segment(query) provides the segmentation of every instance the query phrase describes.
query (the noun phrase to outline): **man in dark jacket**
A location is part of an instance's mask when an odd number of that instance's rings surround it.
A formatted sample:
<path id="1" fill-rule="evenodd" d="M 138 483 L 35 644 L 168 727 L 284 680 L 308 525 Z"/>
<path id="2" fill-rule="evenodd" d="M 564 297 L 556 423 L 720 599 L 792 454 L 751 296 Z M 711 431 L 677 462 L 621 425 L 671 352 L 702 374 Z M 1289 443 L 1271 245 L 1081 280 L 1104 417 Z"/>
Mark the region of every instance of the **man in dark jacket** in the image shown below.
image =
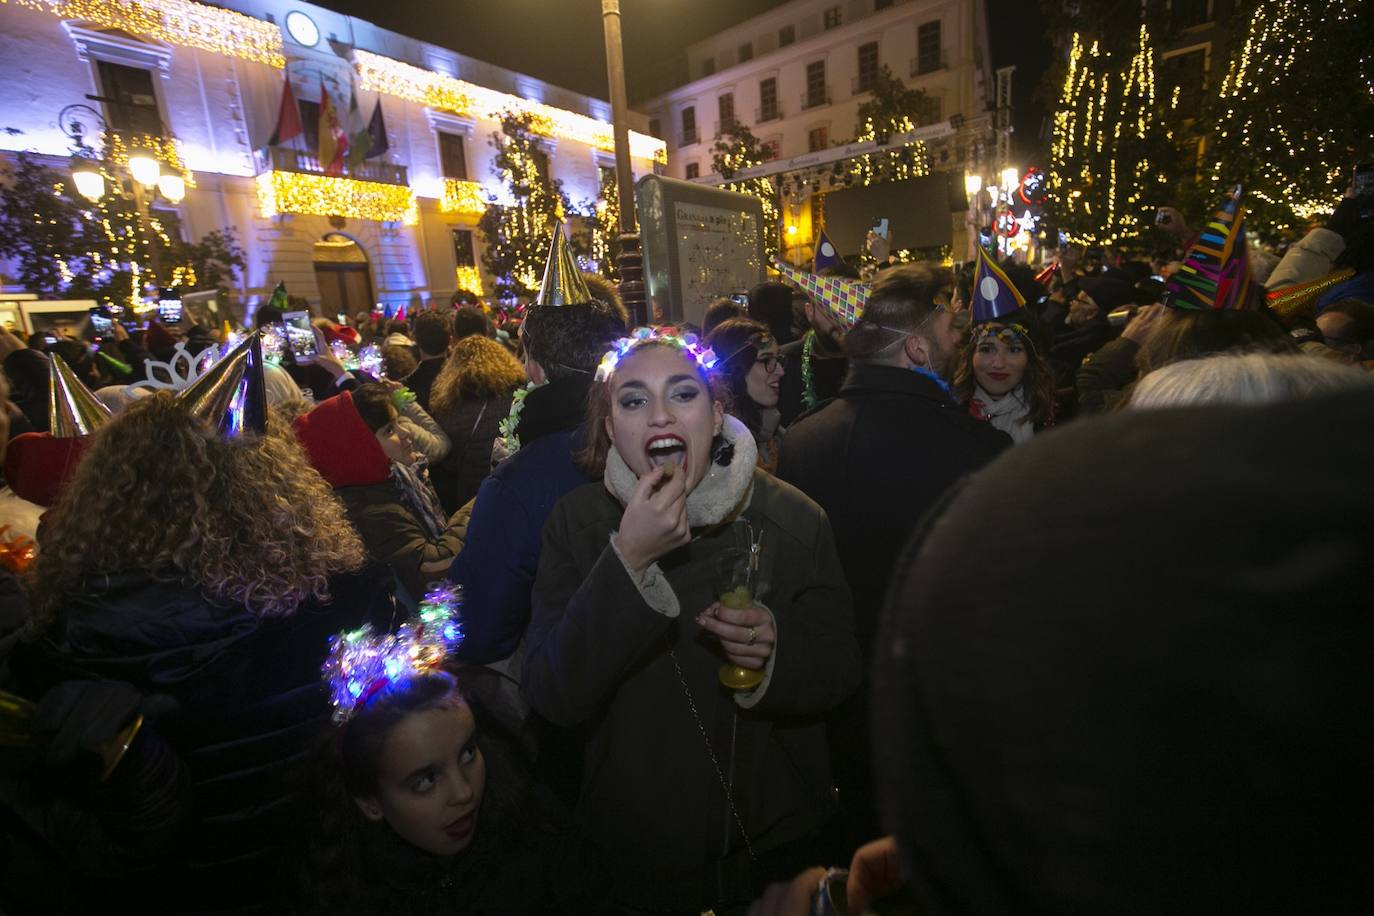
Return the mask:
<path id="1" fill-rule="evenodd" d="M 572 454 L 580 445 L 587 393 L 600 360 L 615 339 L 626 334 L 625 326 L 613 311 L 599 303 L 531 306 L 522 329 L 527 376 L 537 385 L 520 403 L 514 441 L 506 443 L 517 450 L 481 484 L 468 524 L 466 545 L 452 564 L 448 578 L 464 587 L 465 639 L 458 656 L 469 663 L 491 664 L 514 656 L 530 619 L 531 597 L 546 518 L 561 497 L 588 479 L 573 463 Z"/>
<path id="2" fill-rule="evenodd" d="M 958 477 L 979 468 L 1012 443 L 1009 437 L 965 413 L 948 393 L 947 381 L 955 363 L 959 342 L 952 315 L 940 304 L 953 282 L 949 272 L 923 263 L 885 270 L 870 291 L 862 316 L 844 338 L 851 366 L 838 395 L 799 420 L 787 433 L 780 450 L 778 476 L 802 490 L 826 510 L 834 531 L 841 562 L 854 595 L 856 630 L 866 661 L 869 655 L 886 586 L 901 548 L 920 518 Z M 866 724 L 861 692 L 832 722 L 834 762 L 847 814 L 860 820 L 852 825 L 854 843 L 876 836 L 868 778 Z"/>
<path id="3" fill-rule="evenodd" d="M 845 378 L 847 365 L 843 343 L 845 326 L 826 309 L 808 299 L 803 306 L 808 328 L 801 338 L 785 345 L 780 351 L 785 370 L 781 385 L 779 406 L 782 426 L 789 426 L 801 414 L 835 395 Z"/>
<path id="4" fill-rule="evenodd" d="M 419 365 L 405 380 L 406 386 L 415 394 L 417 403 L 426 411 L 430 411 L 430 398 L 432 387 L 446 359 L 451 339 L 452 321 L 448 313 L 428 309 L 417 316 L 414 325 L 414 334 L 420 357 Z"/>

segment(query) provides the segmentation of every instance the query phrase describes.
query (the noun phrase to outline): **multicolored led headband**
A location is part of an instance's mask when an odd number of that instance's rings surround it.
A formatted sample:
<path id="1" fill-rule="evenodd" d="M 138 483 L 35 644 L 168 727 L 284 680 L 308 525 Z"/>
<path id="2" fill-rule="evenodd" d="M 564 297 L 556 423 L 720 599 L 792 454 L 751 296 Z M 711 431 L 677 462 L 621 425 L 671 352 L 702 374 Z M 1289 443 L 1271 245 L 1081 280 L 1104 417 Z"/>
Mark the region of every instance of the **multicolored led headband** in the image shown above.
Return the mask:
<path id="1" fill-rule="evenodd" d="M 714 351 L 705 346 L 695 333 L 683 331 L 675 327 L 638 327 L 632 332 L 630 337 L 618 339 L 610 350 L 605 353 L 596 371 L 595 380 L 600 383 L 607 382 L 621 361 L 632 352 L 649 343 L 667 343 L 690 356 L 703 371 L 708 373 L 715 369 L 719 361 Z"/>
<path id="2" fill-rule="evenodd" d="M 416 617 L 403 623 L 396 633 L 377 637 L 369 624 L 357 629 L 340 633 L 331 639 L 329 654 L 322 668 L 322 675 L 329 688 L 335 723 L 342 725 L 384 688 L 436 670 L 448 655 L 457 649 L 463 640 L 461 586 L 446 584 L 430 590 L 421 602 Z"/>
<path id="3" fill-rule="evenodd" d="M 1016 343 L 1024 343 L 1034 351 L 1035 347 L 1029 331 L 1022 325 L 1015 323 L 1003 324 L 995 321 L 981 323 L 974 326 L 972 333 L 974 346 L 986 339 L 992 338 L 1000 340 L 1009 345 Z"/>

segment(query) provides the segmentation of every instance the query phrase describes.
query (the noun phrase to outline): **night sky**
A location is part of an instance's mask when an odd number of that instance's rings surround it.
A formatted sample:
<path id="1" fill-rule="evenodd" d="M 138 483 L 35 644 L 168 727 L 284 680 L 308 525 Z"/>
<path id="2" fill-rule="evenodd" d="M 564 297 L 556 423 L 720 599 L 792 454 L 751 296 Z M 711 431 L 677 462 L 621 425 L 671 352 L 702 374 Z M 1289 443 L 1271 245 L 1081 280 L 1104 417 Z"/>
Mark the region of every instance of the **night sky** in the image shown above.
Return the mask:
<path id="1" fill-rule="evenodd" d="M 450 0 L 445 4 L 426 0 L 330 0 L 322 5 L 390 28 L 597 98 L 608 98 L 599 0 Z M 682 51 L 687 45 L 780 4 L 778 0 L 621 0 L 628 88 L 631 101 L 651 96 L 683 81 Z M 1044 111 L 1033 103 L 1032 94 L 1050 59 L 1037 4 L 1023 0 L 988 0 L 994 65 L 1015 64 L 1016 146 L 1022 157 L 1034 148 Z"/>

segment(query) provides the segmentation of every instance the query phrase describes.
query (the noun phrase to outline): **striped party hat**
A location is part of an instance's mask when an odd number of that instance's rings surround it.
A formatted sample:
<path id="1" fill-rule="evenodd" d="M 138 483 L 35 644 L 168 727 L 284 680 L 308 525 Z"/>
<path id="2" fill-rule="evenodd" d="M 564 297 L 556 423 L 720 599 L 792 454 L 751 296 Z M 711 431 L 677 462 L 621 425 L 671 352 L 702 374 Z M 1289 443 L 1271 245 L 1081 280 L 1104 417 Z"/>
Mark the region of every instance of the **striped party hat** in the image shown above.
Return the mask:
<path id="1" fill-rule="evenodd" d="M 815 303 L 819 305 L 848 331 L 861 318 L 869 290 L 868 286 L 861 281 L 838 277 L 823 277 L 815 275 L 775 258 L 771 265 L 779 271 L 784 279 L 810 296 Z"/>
<path id="2" fill-rule="evenodd" d="M 1171 276 L 1160 301 L 1173 308 L 1188 310 L 1218 310 L 1247 308 L 1254 286 L 1250 272 L 1244 225 L 1243 189 L 1238 184 L 1233 192 L 1205 226 L 1200 236 L 1189 249 L 1180 268 Z"/>

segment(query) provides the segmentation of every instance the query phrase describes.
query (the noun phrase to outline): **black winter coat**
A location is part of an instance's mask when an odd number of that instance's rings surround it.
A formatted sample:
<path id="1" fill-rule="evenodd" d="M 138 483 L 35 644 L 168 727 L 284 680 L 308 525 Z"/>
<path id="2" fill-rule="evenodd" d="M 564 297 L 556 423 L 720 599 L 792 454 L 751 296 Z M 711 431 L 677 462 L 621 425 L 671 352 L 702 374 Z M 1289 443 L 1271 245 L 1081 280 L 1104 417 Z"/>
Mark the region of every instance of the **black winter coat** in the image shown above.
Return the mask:
<path id="1" fill-rule="evenodd" d="M 509 415 L 512 396 L 508 394 L 500 397 L 460 402 L 450 411 L 434 414 L 434 418 L 451 441 L 450 450 L 443 460 L 430 468 L 431 479 L 446 511 L 451 514 L 476 497 L 482 483 L 492 470 L 491 462 L 493 443 L 499 433 L 500 423 Z"/>
<path id="2" fill-rule="evenodd" d="M 764 537 L 763 558 L 770 584 L 761 599 L 776 617 L 777 638 L 771 680 L 753 708 L 743 708 L 717 678 L 723 660 L 717 639 L 706 637 L 694 618 L 716 600 L 714 569 L 724 547 L 737 546 L 735 525 L 696 530 L 697 537 L 657 563 L 681 606 L 676 618 L 649 606 L 609 542 L 624 509 L 600 482 L 579 487 L 558 503 L 545 528 L 523 677 L 524 693 L 538 713 L 564 727 L 582 726 L 587 735 L 583 783 L 576 814 L 581 829 L 612 873 L 610 900 L 638 909 L 699 912 L 722 903 L 747 903 L 766 881 L 792 877 L 750 865 L 720 780 L 730 781 L 736 808 L 758 856 L 810 838 L 832 820 L 835 812 L 823 717 L 856 688 L 860 673 L 849 602 L 826 517 L 809 499 L 762 471 L 752 470 L 753 495 L 743 514 Z M 714 769 L 703 728 L 721 769 Z"/>
<path id="3" fill-rule="evenodd" d="M 156 719 L 157 731 L 190 771 L 189 796 L 178 807 L 191 813 L 181 844 L 152 875 L 141 878 L 141 906 L 157 912 L 281 912 L 291 876 L 280 872 L 289 850 L 300 841 L 300 796 L 310 753 L 330 727 L 327 694 L 319 673 L 331 634 L 369 622 L 388 629 L 395 614 L 388 573 L 377 565 L 353 575 L 336 577 L 330 588 L 335 600 L 327 606 L 308 601 L 289 617 L 261 619 L 244 608 L 216 603 L 172 572 L 160 577 L 131 573 L 91 580 L 85 594 L 70 599 L 63 607 L 58 625 L 44 641 L 17 646 L 11 663 L 22 693 L 36 698 L 57 681 L 83 676 L 127 682 L 168 710 Z M 71 881 L 79 884 L 87 871 L 75 861 Z M 108 863 L 91 863 L 90 873 L 102 870 Z"/>
<path id="4" fill-rule="evenodd" d="M 797 421 L 782 442 L 777 474 L 819 503 L 829 517 L 846 577 L 853 592 L 858 636 L 866 658 L 876 627 L 880 605 L 897 556 L 919 519 L 956 479 L 981 467 L 1012 443 L 1009 436 L 970 416 L 930 378 L 904 368 L 853 364 L 838 396 Z"/>

